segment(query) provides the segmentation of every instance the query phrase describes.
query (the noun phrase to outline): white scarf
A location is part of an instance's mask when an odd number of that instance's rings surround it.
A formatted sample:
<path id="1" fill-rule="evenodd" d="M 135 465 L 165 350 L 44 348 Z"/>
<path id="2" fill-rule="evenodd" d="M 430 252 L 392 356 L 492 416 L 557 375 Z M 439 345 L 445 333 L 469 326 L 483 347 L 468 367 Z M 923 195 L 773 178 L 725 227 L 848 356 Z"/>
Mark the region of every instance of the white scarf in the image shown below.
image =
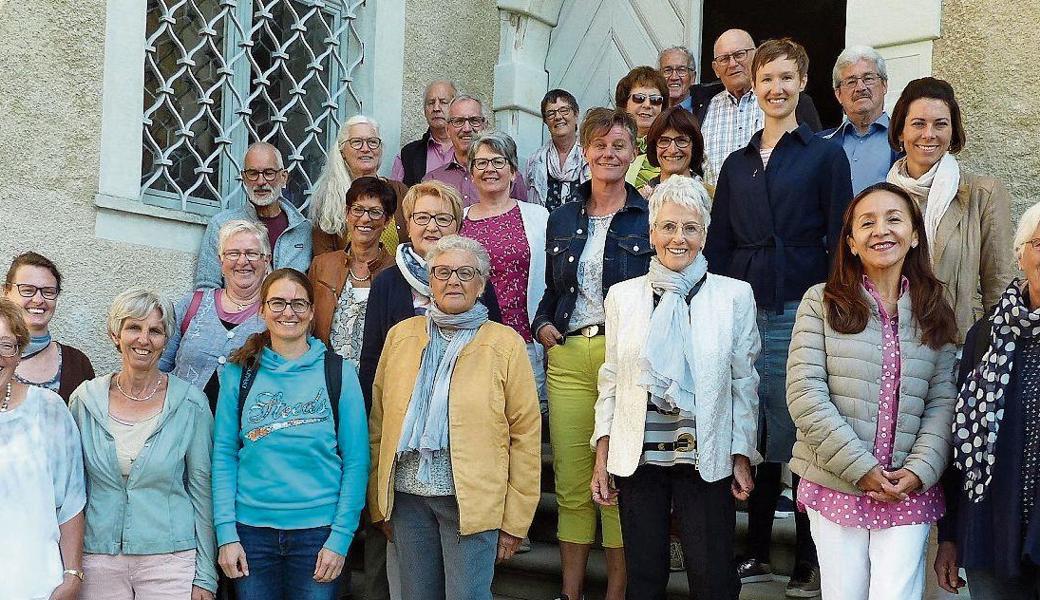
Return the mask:
<path id="1" fill-rule="evenodd" d="M 926 238 L 933 249 L 935 245 L 936 234 L 939 224 L 957 194 L 960 178 L 960 169 L 956 160 L 948 151 L 930 170 L 917 179 L 910 176 L 906 168 L 906 157 L 901 158 L 894 163 L 887 177 L 887 181 L 903 188 L 920 204 L 924 202 L 924 216 Z M 930 254 L 933 264 L 936 256 L 934 252 Z"/>
<path id="2" fill-rule="evenodd" d="M 564 165 L 560 165 L 557 151 L 551 139 L 542 147 L 536 151 L 534 162 L 529 172 L 532 179 L 531 185 L 538 194 L 541 206 L 545 204 L 548 196 L 548 176 L 563 182 L 560 196 L 563 203 L 568 199 L 573 188 L 586 181 L 590 178 L 589 167 L 584 157 L 581 145 L 576 140 L 567 156 Z"/>

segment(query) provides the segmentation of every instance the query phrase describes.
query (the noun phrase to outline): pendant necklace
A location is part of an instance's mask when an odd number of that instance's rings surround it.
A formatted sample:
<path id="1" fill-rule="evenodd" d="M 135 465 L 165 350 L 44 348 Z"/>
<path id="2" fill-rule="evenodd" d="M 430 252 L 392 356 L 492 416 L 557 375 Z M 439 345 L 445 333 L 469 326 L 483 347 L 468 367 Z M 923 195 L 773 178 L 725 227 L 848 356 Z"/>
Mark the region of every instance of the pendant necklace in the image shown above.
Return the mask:
<path id="1" fill-rule="evenodd" d="M 136 402 L 146 402 L 155 396 L 163 379 L 161 374 L 157 379 L 155 385 L 152 390 L 147 396 L 141 397 L 137 397 L 130 394 L 124 390 L 119 382 L 117 373 L 117 375 L 113 377 L 117 390 L 125 397 L 130 400 Z"/>

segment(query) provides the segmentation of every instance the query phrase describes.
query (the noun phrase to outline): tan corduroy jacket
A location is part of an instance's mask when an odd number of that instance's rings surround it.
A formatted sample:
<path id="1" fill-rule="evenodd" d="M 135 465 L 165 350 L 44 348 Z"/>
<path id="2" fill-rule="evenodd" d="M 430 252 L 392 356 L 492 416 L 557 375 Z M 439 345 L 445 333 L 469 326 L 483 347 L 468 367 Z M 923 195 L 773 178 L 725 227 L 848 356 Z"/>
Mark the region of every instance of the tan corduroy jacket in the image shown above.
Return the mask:
<path id="1" fill-rule="evenodd" d="M 826 324 L 822 283 L 807 290 L 798 309 L 787 366 L 787 403 L 797 429 L 790 467 L 794 472 L 808 480 L 838 491 L 853 494 L 862 494 L 855 484 L 879 462 L 873 455 L 882 367 L 882 324 L 876 306 L 871 298 L 872 313 L 865 330 L 857 334 L 838 333 Z M 912 313 L 909 294 L 903 294 L 898 303 L 901 368 L 895 440 L 892 459 L 893 468 L 904 467 L 917 475 L 926 490 L 938 482 L 951 454 L 952 425 L 956 395 L 954 367 L 955 347 L 949 343 L 939 351 L 922 344 Z"/>
<path id="2" fill-rule="evenodd" d="M 934 240 L 929 240 L 936 276 L 947 285 L 947 298 L 955 312 L 958 332 L 957 343 L 962 345 L 967 332 L 982 315 L 975 312 L 976 294 L 981 286 L 982 307 L 985 312 L 995 306 L 1000 296 L 1017 273 L 1013 259 L 1013 229 L 1010 211 L 1010 195 L 1006 187 L 996 179 L 967 173 L 962 168 L 959 188 L 955 198 L 939 223 Z"/>
<path id="3" fill-rule="evenodd" d="M 541 419 L 532 369 L 523 339 L 510 327 L 488 321 L 480 327 L 475 337 L 461 352 L 452 375 L 449 394 L 449 430 L 451 465 L 459 508 L 460 534 L 465 535 L 499 529 L 517 537 L 525 537 L 533 518 L 540 494 L 541 440 Z M 425 317 L 413 317 L 394 326 L 389 332 L 379 362 L 373 386 L 373 403 L 370 418 L 371 475 L 369 479 L 368 504 L 373 523 L 392 516 L 396 454 L 422 355 L 429 340 Z"/>

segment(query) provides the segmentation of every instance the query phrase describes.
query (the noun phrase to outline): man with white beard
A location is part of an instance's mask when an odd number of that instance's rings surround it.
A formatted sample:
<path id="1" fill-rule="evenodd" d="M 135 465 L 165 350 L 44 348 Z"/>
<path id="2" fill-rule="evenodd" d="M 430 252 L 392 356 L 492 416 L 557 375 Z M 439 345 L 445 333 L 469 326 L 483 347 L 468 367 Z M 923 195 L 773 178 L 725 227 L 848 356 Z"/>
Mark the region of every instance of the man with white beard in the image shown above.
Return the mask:
<path id="1" fill-rule="evenodd" d="M 295 206 L 280 195 L 289 178 L 278 148 L 266 142 L 257 142 L 249 146 L 243 161 L 242 180 L 248 201 L 239 207 L 229 208 L 211 218 L 201 244 L 195 272 L 195 288 L 222 288 L 221 261 L 223 257 L 218 256 L 218 232 L 223 224 L 233 219 L 243 219 L 262 223 L 267 229 L 271 248 L 273 269 L 287 267 L 306 272 L 310 264 L 312 256 L 312 225 Z"/>

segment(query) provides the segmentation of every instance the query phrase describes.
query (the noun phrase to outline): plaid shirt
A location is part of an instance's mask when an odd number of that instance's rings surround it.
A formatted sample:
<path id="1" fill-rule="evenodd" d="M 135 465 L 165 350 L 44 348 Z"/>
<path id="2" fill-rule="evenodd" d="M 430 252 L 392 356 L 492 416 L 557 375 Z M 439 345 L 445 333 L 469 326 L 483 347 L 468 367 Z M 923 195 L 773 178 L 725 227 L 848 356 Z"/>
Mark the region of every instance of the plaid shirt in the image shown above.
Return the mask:
<path id="1" fill-rule="evenodd" d="M 725 89 L 712 98 L 707 109 L 702 128 L 705 147 L 705 181 L 714 186 L 717 183 L 719 172 L 725 159 L 733 152 L 746 146 L 754 133 L 763 128 L 764 122 L 764 114 L 752 89 L 737 100 Z"/>

